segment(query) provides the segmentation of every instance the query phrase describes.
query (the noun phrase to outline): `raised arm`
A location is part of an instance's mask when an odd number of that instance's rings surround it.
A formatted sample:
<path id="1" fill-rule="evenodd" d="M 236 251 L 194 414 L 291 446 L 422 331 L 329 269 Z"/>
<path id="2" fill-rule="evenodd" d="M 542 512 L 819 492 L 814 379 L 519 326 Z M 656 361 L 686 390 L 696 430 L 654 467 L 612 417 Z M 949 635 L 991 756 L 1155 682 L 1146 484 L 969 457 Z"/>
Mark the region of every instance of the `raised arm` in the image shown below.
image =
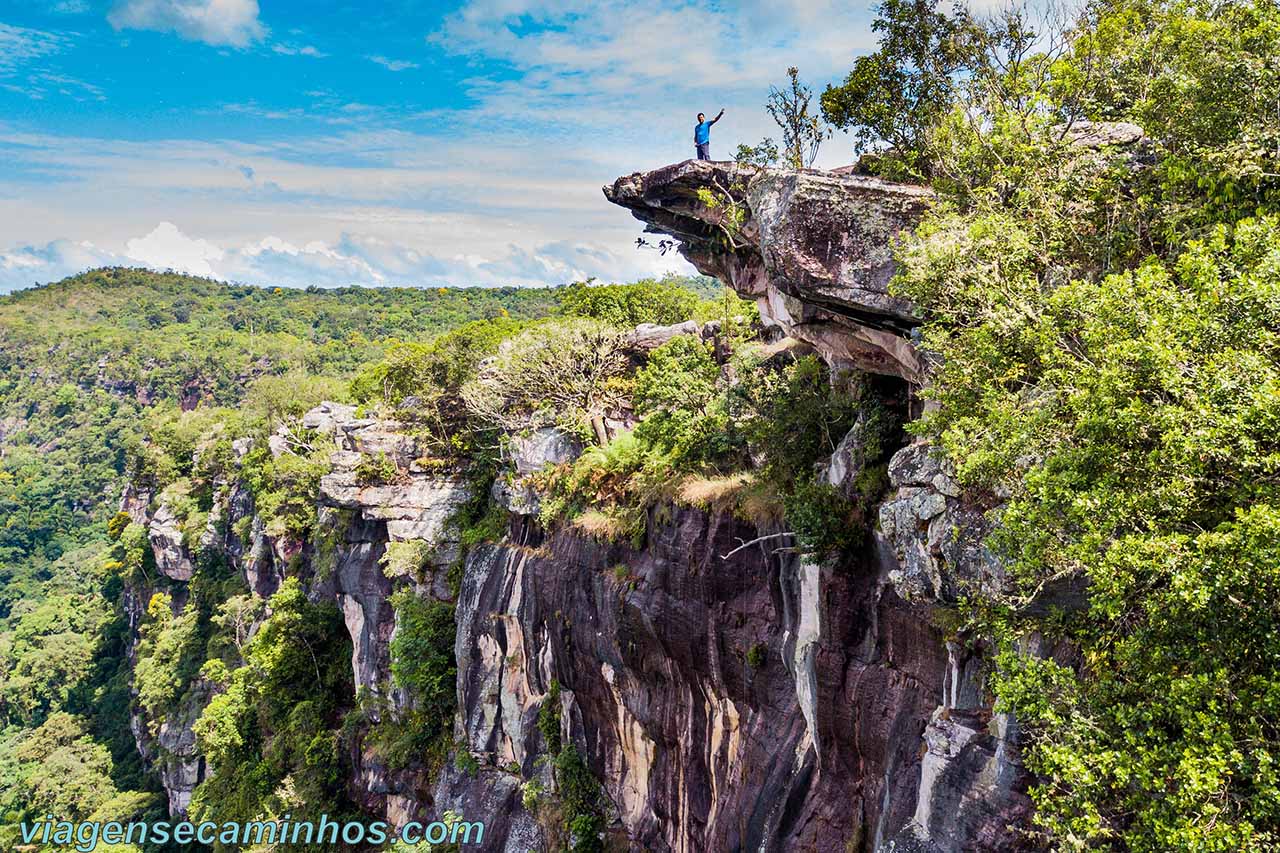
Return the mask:
<path id="1" fill-rule="evenodd" d="M 719 121 L 723 117 L 724 113 L 724 109 L 722 108 L 714 119 L 712 119 L 710 123 L 713 124 Z"/>

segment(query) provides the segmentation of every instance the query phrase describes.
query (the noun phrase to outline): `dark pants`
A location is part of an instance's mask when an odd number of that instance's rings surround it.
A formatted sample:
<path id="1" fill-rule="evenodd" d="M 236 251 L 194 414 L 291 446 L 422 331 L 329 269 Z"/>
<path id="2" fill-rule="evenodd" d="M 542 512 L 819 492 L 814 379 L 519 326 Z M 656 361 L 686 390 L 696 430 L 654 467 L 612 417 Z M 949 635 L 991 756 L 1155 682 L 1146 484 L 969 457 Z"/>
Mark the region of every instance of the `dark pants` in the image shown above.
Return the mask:
<path id="1" fill-rule="evenodd" d="M 710 160 L 711 158 L 709 152 L 709 142 L 702 143 L 696 143 L 697 157 L 698 160 Z"/>

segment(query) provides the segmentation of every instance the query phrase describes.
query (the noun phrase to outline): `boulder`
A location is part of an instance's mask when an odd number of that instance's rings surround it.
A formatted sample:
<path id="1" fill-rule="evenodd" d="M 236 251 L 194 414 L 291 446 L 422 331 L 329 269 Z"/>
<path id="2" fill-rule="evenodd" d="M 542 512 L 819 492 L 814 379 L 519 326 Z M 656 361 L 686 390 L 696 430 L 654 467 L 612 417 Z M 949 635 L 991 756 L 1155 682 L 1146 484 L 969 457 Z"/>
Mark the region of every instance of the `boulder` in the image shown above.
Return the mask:
<path id="1" fill-rule="evenodd" d="M 543 427 L 525 435 L 512 436 L 508 443 L 508 472 L 495 479 L 491 492 L 494 501 L 514 513 L 525 515 L 536 515 L 540 507 L 540 496 L 528 478 L 548 465 L 556 465 L 574 461 L 582 452 L 582 444 L 564 431 L 554 427 Z"/>

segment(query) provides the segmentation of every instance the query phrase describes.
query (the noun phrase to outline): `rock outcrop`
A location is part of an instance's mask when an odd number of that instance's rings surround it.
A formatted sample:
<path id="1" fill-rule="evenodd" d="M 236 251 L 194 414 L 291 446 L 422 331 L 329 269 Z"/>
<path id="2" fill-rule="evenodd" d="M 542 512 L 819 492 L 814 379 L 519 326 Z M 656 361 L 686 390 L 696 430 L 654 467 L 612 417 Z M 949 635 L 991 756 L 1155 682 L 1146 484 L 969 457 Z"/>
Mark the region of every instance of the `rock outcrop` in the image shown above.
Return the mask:
<path id="1" fill-rule="evenodd" d="M 194 570 L 194 566 L 184 542 L 180 523 L 169 504 L 162 501 L 150 519 L 148 530 L 148 535 L 156 565 L 160 572 L 174 581 L 190 581 Z"/>
<path id="2" fill-rule="evenodd" d="M 936 612 L 952 605 L 962 593 L 990 593 L 1002 587 L 1002 567 L 985 546 L 991 505 L 962 492 L 948 466 L 926 442 L 916 441 L 898 450 L 888 464 L 889 492 L 877 509 L 872 582 L 859 597 L 833 581 L 841 572 L 802 563 L 792 571 L 797 602 L 824 601 L 824 607 L 807 609 L 819 618 L 790 621 L 782 656 L 794 680 L 794 694 L 812 732 L 816 765 L 831 772 L 831 757 L 855 744 L 860 751 L 895 755 L 895 760 L 877 765 L 861 757 L 851 786 L 883 797 L 878 806 L 852 798 L 858 819 L 844 822 L 851 849 L 955 853 L 963 850 L 1023 850 L 1025 839 L 1009 827 L 1026 822 L 1028 778 L 1017 757 L 1017 722 L 993 712 L 983 681 L 988 665 L 980 639 L 944 636 L 934 628 Z M 850 368 L 895 375 L 916 386 L 927 382 L 926 365 L 912 342 L 921 317 L 915 306 L 889 293 L 893 240 L 925 214 L 933 196 L 928 190 L 844 172 L 787 171 L 734 164 L 691 161 L 623 177 L 603 189 L 609 200 L 630 210 L 653 233 L 670 235 L 691 264 L 757 301 L 763 319 L 815 348 L 833 369 Z M 919 679 L 919 688 L 890 698 L 894 708 L 907 708 L 908 724 L 854 737 L 825 737 L 820 713 L 833 699 L 813 665 L 840 635 L 846 657 Z M 1139 128 L 1091 124 L 1077 128 L 1071 144 L 1135 157 L 1143 138 Z M 857 427 L 840 443 L 822 475 L 833 486 L 846 491 L 861 469 L 862 439 Z M 862 713 L 888 714 L 862 691 L 877 691 L 877 681 L 863 673 L 860 687 L 842 700 Z M 773 842 L 783 849 L 800 840 L 792 835 L 786 842 L 751 839 L 763 850 Z M 896 749 L 905 737 L 918 749 L 910 756 Z M 861 636 L 843 626 L 868 622 L 871 627 Z M 821 850 L 834 848 L 834 838 L 822 836 Z M 869 648 L 887 655 L 883 661 L 866 654 Z M 868 774 L 884 773 L 878 788 Z"/>
<path id="3" fill-rule="evenodd" d="M 447 522 L 471 493 L 458 476 L 422 469 L 411 432 L 397 421 L 358 417 L 354 407 L 326 402 L 304 415 L 299 424 L 321 444 L 332 442 L 328 473 L 321 478 L 315 498 L 319 535 L 308 543 L 270 532 L 257 513 L 248 487 L 233 475 L 219 480 L 206 524 L 196 543 L 190 541 L 165 492 L 153 498 L 147 490 L 127 489 L 120 507 L 146 529 L 156 564 L 168 580 L 175 615 L 181 611 L 196 564 L 195 547 L 220 556 L 240 573 L 251 590 L 265 598 L 275 592 L 286 575 L 302 576 L 312 598 L 333 600 L 341 611 L 353 644 L 352 667 L 355 687 L 387 701 L 392 714 L 404 705 L 405 697 L 389 688 L 389 645 L 398 626 L 389 598 L 398 585 L 412 586 L 418 595 L 444 601 L 454 597 L 445 575 L 458 556 L 458 531 Z M 140 753 L 157 775 L 168 796 L 171 815 L 183 814 L 206 769 L 197 749 L 193 726 L 213 692 L 206 687 L 191 692 L 161 720 L 148 720 L 138 708 L 131 722 Z M 410 774 L 389 771 L 374 752 L 366 749 L 354 757 L 353 797 L 372 813 L 397 815 L 401 823 L 423 813 L 424 782 Z M 389 577 L 384 560 L 392 543 L 414 543 L 429 558 L 411 577 Z M 153 589 L 130 591 L 131 660 L 135 660 L 139 624 Z M 292 433 L 282 428 L 268 442 L 274 456 L 292 452 Z M 252 443 L 242 439 L 232 443 L 237 465 L 243 460 Z M 376 460 L 377 479 L 367 480 L 362 464 Z"/>
<path id="4" fill-rule="evenodd" d="M 934 198 L 929 189 L 864 176 L 807 170 L 781 170 L 729 163 L 691 160 L 656 170 L 622 177 L 603 189 L 607 199 L 630 210 L 651 232 L 673 236 L 682 255 L 702 273 L 716 277 L 759 304 L 762 317 L 818 349 L 830 364 L 895 375 L 917 382 L 922 378 L 922 364 L 908 337 L 920 320 L 914 305 L 887 292 L 893 271 L 892 240 L 919 220 Z"/>
<path id="5" fill-rule="evenodd" d="M 954 604 L 961 592 L 986 593 L 998 591 L 1003 581 L 1002 568 L 983 543 L 990 526 L 986 518 L 987 509 L 966 496 L 955 481 L 948 465 L 938 459 L 934 448 L 926 442 L 915 442 L 897 452 L 890 461 L 888 474 L 893 491 L 880 507 L 878 534 L 893 550 L 896 565 L 889 577 L 904 597 Z"/>
<path id="6" fill-rule="evenodd" d="M 177 608 L 195 564 L 191 540 L 224 556 L 257 594 L 268 597 L 287 575 L 300 577 L 310 598 L 335 602 L 351 637 L 354 685 L 370 702 L 361 727 L 393 720 L 412 703 L 390 680 L 390 647 L 398 629 L 393 592 L 455 604 L 457 677 L 456 753 L 434 777 L 415 765 L 392 767 L 358 735 L 350 749 L 348 792 L 361 809 L 399 824 L 453 811 L 486 824 L 486 850 L 546 850 L 549 833 L 536 793 L 555 790 L 548 719 L 603 787 L 603 822 L 616 849 L 664 851 L 828 850 L 948 853 L 1022 850 L 1026 841 L 1009 827 L 1025 822 L 1029 806 L 1015 720 L 994 713 L 984 680 L 990 664 L 982 639 L 949 633 L 939 616 L 961 593 L 999 588 L 1002 568 L 984 546 L 989 506 L 967 494 L 926 442 L 899 446 L 889 459 L 885 492 L 869 507 L 866 545 L 840 559 L 812 560 L 778 544 L 785 531 L 768 521 L 753 525 L 724 508 L 653 507 L 643 541 L 605 543 L 569 525 L 545 529 L 539 522 L 539 471 L 577 459 L 581 443 L 554 428 L 504 438 L 505 467 L 488 494 L 506 513 L 507 528 L 497 541 L 471 547 L 452 585 L 445 578 L 461 559 L 461 535 L 451 522 L 472 487 L 434 460 L 421 458 L 411 424 L 326 402 L 268 441 L 277 456 L 304 447 L 333 447 L 316 494 L 316 536 L 298 542 L 258 518 L 249 489 L 232 474 L 218 482 L 203 533 L 159 496 L 131 488 L 121 504 L 146 531 Z M 898 409 L 909 408 L 911 387 L 926 379 L 911 334 L 921 320 L 914 306 L 888 293 L 892 241 L 927 210 L 930 191 L 852 175 L 691 162 L 619 179 L 605 192 L 657 231 L 674 236 L 691 262 L 759 301 L 764 318 L 819 352 L 833 367 L 881 372 Z M 196 691 L 165 720 L 134 719 L 139 748 L 165 784 L 173 814 L 183 812 L 205 769 L 190 730 L 206 697 Z M 815 473 L 847 496 L 858 496 L 872 465 L 868 425 L 859 420 Z M 635 329 L 630 345 L 640 353 L 678 335 L 716 336 L 714 326 L 691 323 Z M 149 590 L 127 589 L 135 633 Z M 413 547 L 413 570 L 398 570 L 395 556 Z M 250 450 L 243 440 L 233 445 L 239 460 Z"/>
<path id="7" fill-rule="evenodd" d="M 340 605 L 352 643 L 356 687 L 383 699 L 366 724 L 376 726 L 408 701 L 389 685 L 389 645 L 397 628 L 390 593 L 408 583 L 420 595 L 456 603 L 458 698 L 455 739 L 467 761 L 451 762 L 435 777 L 387 764 L 377 751 L 356 745 L 348 787 L 362 808 L 398 824 L 454 811 L 485 823 L 494 850 L 543 850 L 545 829 L 523 795 L 531 782 L 555 790 L 539 713 L 556 695 L 563 742 L 575 744 L 606 795 L 608 831 L 623 847 L 656 851 L 846 849 L 944 852 L 1022 849 L 1007 827 L 1026 815 L 1026 776 L 1017 760 L 1016 723 L 989 710 L 982 647 L 944 634 L 933 615 L 961 585 L 983 581 L 997 569 L 981 547 L 981 518 L 925 444 L 909 444 L 889 464 L 890 490 L 879 510 L 880 527 L 863 551 L 841 562 L 814 562 L 764 541 L 744 549 L 738 544 L 781 531 L 757 528 L 726 511 L 679 507 L 654 517 L 643 544 L 601 543 L 571 527 L 546 532 L 536 523 L 538 470 L 573 460 L 582 449 L 571 437 L 550 429 L 510 438 L 507 473 L 494 483 L 493 494 L 511 513 L 507 536 L 469 552 L 456 598 L 442 578 L 459 545 L 447 519 L 468 494 L 457 479 L 419 469 L 409 431 L 395 421 L 358 418 L 351 408 L 327 404 L 306 414 L 307 428 L 334 441 L 330 469 L 316 494 L 319 527 L 332 539 L 332 552 L 267 537 L 239 483 L 222 482 L 205 545 L 218 548 L 250 579 L 302 574 L 312 595 Z M 184 811 L 205 770 L 191 731 L 207 694 L 195 694 L 162 722 L 134 719 L 139 746 L 165 786 L 174 815 Z M 866 468 L 862 423 L 845 436 L 820 474 L 836 488 L 851 489 Z M 421 542 L 432 558 L 415 577 L 388 576 L 385 557 L 395 542 Z M 376 455 L 395 467 L 390 482 L 365 482 L 362 464 Z M 247 542 L 226 534 L 226 523 L 249 519 Z M 129 506 L 149 525 L 144 496 L 132 495 Z"/>

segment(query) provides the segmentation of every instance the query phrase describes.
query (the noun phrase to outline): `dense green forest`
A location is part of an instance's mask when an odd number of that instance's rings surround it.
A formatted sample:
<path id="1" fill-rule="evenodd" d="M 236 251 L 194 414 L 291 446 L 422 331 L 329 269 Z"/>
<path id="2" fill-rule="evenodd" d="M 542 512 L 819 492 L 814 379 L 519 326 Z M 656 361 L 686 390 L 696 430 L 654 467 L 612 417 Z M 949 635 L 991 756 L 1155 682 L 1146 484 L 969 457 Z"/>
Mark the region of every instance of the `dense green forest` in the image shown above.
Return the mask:
<path id="1" fill-rule="evenodd" d="M 994 599 L 973 590 L 962 608 L 973 638 L 994 638 L 1000 662 L 992 682 L 999 710 L 1013 711 L 1026 731 L 1038 839 L 1058 849 L 1262 851 L 1280 843 L 1280 621 L 1277 617 L 1280 414 L 1280 10 L 1275 3 L 1117 0 L 1090 3 L 1069 23 L 1015 9 L 988 18 L 888 0 L 877 23 L 882 45 L 821 98 L 824 112 L 864 147 L 888 143 L 871 164 L 880 174 L 930 182 L 942 201 L 901 247 L 895 289 L 928 312 L 922 345 L 936 356 L 930 412 L 910 428 L 942 446 L 972 494 L 988 494 L 997 531 L 990 543 L 1009 566 L 1010 590 Z M 1146 135 L 1135 147 L 1077 144 L 1091 121 L 1132 123 Z"/>

